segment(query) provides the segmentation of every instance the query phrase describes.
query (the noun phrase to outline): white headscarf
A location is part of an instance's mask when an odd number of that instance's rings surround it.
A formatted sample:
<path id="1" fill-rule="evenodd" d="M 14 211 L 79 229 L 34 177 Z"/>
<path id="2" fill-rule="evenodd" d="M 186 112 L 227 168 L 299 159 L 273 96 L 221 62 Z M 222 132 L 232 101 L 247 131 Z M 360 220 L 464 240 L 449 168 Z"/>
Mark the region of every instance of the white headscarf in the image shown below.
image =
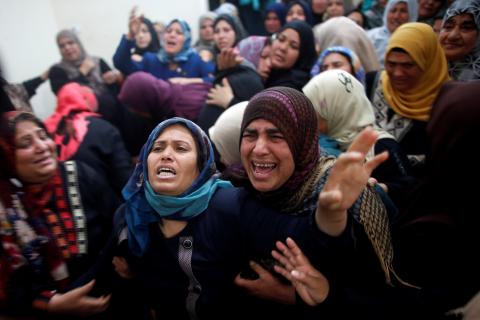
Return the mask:
<path id="1" fill-rule="evenodd" d="M 235 104 L 224 111 L 209 130 L 209 135 L 217 150 L 221 156 L 221 161 L 227 166 L 240 162 L 240 153 L 239 146 L 241 125 L 245 109 L 249 101 L 246 101 Z"/>
<path id="2" fill-rule="evenodd" d="M 375 117 L 373 108 L 365 93 L 363 85 L 353 76 L 347 72 L 342 70 L 329 70 L 323 72 L 311 79 L 307 85 L 303 88 L 303 92 L 311 101 L 318 115 L 327 121 L 328 125 L 328 130 L 327 135 L 335 140 L 339 143 L 341 151 L 346 151 L 354 139 L 365 127 L 372 126 L 379 134 L 378 139 L 385 138 L 390 138 L 395 139 L 391 135 L 377 127 L 375 123 Z"/>

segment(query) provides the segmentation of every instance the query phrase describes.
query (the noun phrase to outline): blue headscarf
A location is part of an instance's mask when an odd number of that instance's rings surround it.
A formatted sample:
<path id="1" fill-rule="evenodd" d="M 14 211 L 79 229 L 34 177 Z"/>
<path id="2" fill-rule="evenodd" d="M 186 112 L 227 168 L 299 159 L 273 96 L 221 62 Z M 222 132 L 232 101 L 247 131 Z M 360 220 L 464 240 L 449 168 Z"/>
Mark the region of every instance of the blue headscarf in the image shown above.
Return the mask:
<path id="1" fill-rule="evenodd" d="M 355 78 L 364 84 L 365 80 L 365 71 L 357 55 L 353 51 L 346 47 L 340 46 L 334 46 L 326 49 L 321 53 L 317 61 L 311 70 L 310 74 L 312 78 L 318 74 L 322 72 L 321 67 L 325 58 L 332 53 L 339 53 L 347 58 L 351 66 L 354 73 Z"/>
<path id="2" fill-rule="evenodd" d="M 292 0 L 294 1 L 290 1 L 287 6 L 287 16 L 288 14 L 288 13 L 293 6 L 298 4 L 299 5 L 301 6 L 304 12 L 306 20 L 305 22 L 312 26 L 314 25 L 314 20 L 312 10 L 309 4 L 306 2 L 302 0 Z"/>
<path id="3" fill-rule="evenodd" d="M 185 40 L 183 46 L 180 51 L 176 55 L 172 56 L 166 53 L 164 49 L 164 41 L 162 37 L 161 41 L 161 47 L 157 55 L 157 56 L 162 63 L 179 62 L 186 62 L 189 58 L 195 51 L 191 46 L 191 30 L 189 26 L 186 21 L 178 19 L 174 19 L 167 25 L 166 29 L 168 29 L 173 23 L 177 23 L 181 26 Z"/>
<path id="4" fill-rule="evenodd" d="M 269 4 L 264 11 L 264 17 L 266 18 L 269 12 L 274 12 L 277 16 L 280 21 L 282 26 L 285 24 L 285 20 L 287 12 L 287 9 L 284 3 L 279 3 L 275 2 Z"/>
<path id="5" fill-rule="evenodd" d="M 174 117 L 160 123 L 151 133 L 140 154 L 137 164 L 133 173 L 122 192 L 125 199 L 125 219 L 128 229 L 128 240 L 131 251 L 138 256 L 144 254 L 149 242 L 149 223 L 157 222 L 164 218 L 175 220 L 187 221 L 204 212 L 217 188 L 227 188 L 232 186 L 229 182 L 219 179 L 215 174 L 216 170 L 211 142 L 203 131 L 194 122 L 182 118 Z M 148 169 L 147 158 L 155 141 L 165 128 L 176 124 L 184 125 L 191 133 L 196 143 L 198 151 L 197 160 L 200 172 L 198 176 L 189 188 L 179 196 L 158 195 L 152 188 L 148 180 Z"/>

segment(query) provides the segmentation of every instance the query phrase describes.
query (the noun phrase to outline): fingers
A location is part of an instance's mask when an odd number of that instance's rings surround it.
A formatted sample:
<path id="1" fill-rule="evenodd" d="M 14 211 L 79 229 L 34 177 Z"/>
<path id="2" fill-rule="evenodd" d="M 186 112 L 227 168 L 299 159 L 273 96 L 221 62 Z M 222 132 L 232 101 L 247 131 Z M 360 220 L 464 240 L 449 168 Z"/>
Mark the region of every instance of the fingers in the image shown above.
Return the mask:
<path id="1" fill-rule="evenodd" d="M 292 278 L 291 271 L 289 271 L 286 269 L 278 265 L 274 265 L 274 270 L 290 281 L 293 282 L 295 279 Z"/>
<path id="2" fill-rule="evenodd" d="M 259 264 L 253 261 L 250 261 L 250 266 L 261 278 L 263 274 L 268 274 L 270 273 Z"/>
<path id="3" fill-rule="evenodd" d="M 274 250 L 272 250 L 271 254 L 275 260 L 276 260 L 281 264 L 282 268 L 286 269 L 286 272 L 290 272 L 294 267 L 285 256 Z"/>
<path id="4" fill-rule="evenodd" d="M 357 135 L 348 149 L 347 152 L 354 151 L 359 152 L 363 154 L 366 154 L 375 143 L 377 139 L 378 135 L 371 127 L 368 127 L 363 130 Z"/>
<path id="5" fill-rule="evenodd" d="M 368 161 L 367 161 L 366 165 L 366 169 L 370 171 L 368 172 L 371 172 L 381 164 L 388 159 L 389 155 L 388 151 L 384 151 Z"/>
<path id="6" fill-rule="evenodd" d="M 342 194 L 340 190 L 333 190 L 331 191 L 322 191 L 319 196 L 319 203 L 320 207 L 325 208 L 332 211 L 340 209 L 342 200 Z"/>
<path id="7" fill-rule="evenodd" d="M 228 81 L 227 77 L 224 77 L 222 81 L 222 85 L 225 87 L 230 87 L 229 81 Z"/>
<path id="8" fill-rule="evenodd" d="M 93 288 L 95 284 L 95 280 L 91 280 L 90 282 L 82 286 L 72 290 L 69 293 L 80 296 L 86 296 Z"/>

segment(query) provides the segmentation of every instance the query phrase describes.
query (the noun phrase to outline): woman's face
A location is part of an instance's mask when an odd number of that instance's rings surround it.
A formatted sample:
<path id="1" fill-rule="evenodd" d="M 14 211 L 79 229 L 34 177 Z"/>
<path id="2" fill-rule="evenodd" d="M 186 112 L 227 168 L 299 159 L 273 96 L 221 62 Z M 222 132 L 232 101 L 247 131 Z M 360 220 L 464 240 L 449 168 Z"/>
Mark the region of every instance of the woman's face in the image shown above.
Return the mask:
<path id="1" fill-rule="evenodd" d="M 182 125 L 177 124 L 166 128 L 162 132 L 155 141 L 150 152 L 147 159 L 148 169 L 148 180 L 153 189 L 157 194 L 173 196 L 177 196 L 185 192 L 193 183 L 200 173 L 197 164 L 198 151 L 192 135 L 188 129 Z"/>
<path id="2" fill-rule="evenodd" d="M 271 57 L 271 67 L 275 69 L 288 69 L 292 67 L 296 62 L 299 57 L 300 46 L 301 46 L 299 34 L 293 29 L 287 28 L 279 34 L 273 42 L 271 46 L 270 59 Z"/>
<path id="3" fill-rule="evenodd" d="M 442 0 L 418 0 L 418 10 L 419 18 L 429 18 L 433 16 L 438 12 L 442 5 Z"/>
<path id="4" fill-rule="evenodd" d="M 273 34 L 277 32 L 281 29 L 282 25 L 280 20 L 275 12 L 271 11 L 272 12 L 268 12 L 266 17 L 264 21 L 264 25 L 266 30 L 269 34 Z"/>
<path id="5" fill-rule="evenodd" d="M 200 38 L 204 40 L 205 41 L 212 41 L 214 38 L 214 32 L 213 25 L 214 21 L 212 19 L 208 19 L 208 18 L 202 21 L 200 29 Z"/>
<path id="6" fill-rule="evenodd" d="M 330 18 L 335 17 L 343 16 L 345 13 L 344 9 L 344 5 L 343 0 L 329 0 L 328 3 L 326 11 L 328 15 Z"/>
<path id="7" fill-rule="evenodd" d="M 390 33 L 392 33 L 401 25 L 408 22 L 409 20 L 409 16 L 408 7 L 407 3 L 403 2 L 399 2 L 391 8 L 387 15 L 387 29 L 388 29 Z"/>
<path id="8" fill-rule="evenodd" d="M 271 70 L 271 60 L 270 56 L 271 50 L 271 45 L 265 45 L 265 46 L 262 51 L 261 54 L 258 64 L 257 71 L 258 73 L 264 81 L 268 78 Z"/>
<path id="9" fill-rule="evenodd" d="M 312 0 L 311 3 L 312 11 L 316 14 L 320 14 L 324 13 L 327 7 L 328 3 L 328 1 L 326 0 Z"/>
<path id="10" fill-rule="evenodd" d="M 278 128 L 269 121 L 262 119 L 258 119 L 251 122 L 245 129 L 242 136 L 240 150 L 242 164 L 246 171 L 250 181 L 254 188 L 261 192 L 273 191 L 279 189 L 290 177 L 293 174 L 295 167 L 293 156 L 285 138 Z"/>
<path id="11" fill-rule="evenodd" d="M 75 61 L 79 59 L 80 59 L 81 53 L 81 49 L 78 43 L 73 39 L 69 37 L 61 37 L 58 41 L 58 46 L 61 54 L 64 59 L 68 61 Z"/>
<path id="12" fill-rule="evenodd" d="M 408 53 L 392 51 L 390 51 L 386 58 L 385 65 L 385 69 L 388 75 L 391 84 L 394 89 L 398 91 L 404 92 L 413 89 L 416 85 L 423 72 L 420 68 Z"/>
<path id="13" fill-rule="evenodd" d="M 323 61 L 321 67 L 321 72 L 329 70 L 338 69 L 344 70 L 345 71 L 353 75 L 354 75 L 351 65 L 347 58 L 343 55 L 339 53 L 333 52 L 326 56 Z"/>
<path id="14" fill-rule="evenodd" d="M 448 61 L 453 61 L 458 60 L 470 53 L 474 49 L 478 35 L 478 31 L 476 27 L 475 23 L 471 14 L 466 13 L 466 14 L 457 15 L 446 21 L 440 32 L 439 40 L 445 52 Z"/>
<path id="15" fill-rule="evenodd" d="M 219 50 L 225 49 L 232 48 L 235 42 L 235 32 L 231 25 L 229 24 L 224 20 L 220 20 L 216 25 L 214 31 L 214 40 L 216 45 Z"/>
<path id="16" fill-rule="evenodd" d="M 183 31 L 183 30 L 180 24 L 176 22 L 174 22 L 167 28 L 164 34 L 164 42 L 163 44 L 165 52 L 170 55 L 174 55 L 178 53 L 182 50 L 185 41 L 185 37 Z"/>
<path id="17" fill-rule="evenodd" d="M 147 48 L 152 40 L 152 37 L 147 25 L 145 23 L 141 23 L 139 30 L 135 36 L 135 40 L 136 44 L 137 47 L 143 49 Z"/>
<path id="18" fill-rule="evenodd" d="M 299 4 L 296 4 L 292 6 L 287 13 L 286 20 L 288 22 L 292 22 L 290 21 L 297 20 L 306 21 L 306 17 L 305 13 L 303 9 Z"/>
<path id="19" fill-rule="evenodd" d="M 15 134 L 15 163 L 16 169 L 19 179 L 25 182 L 35 184 L 45 183 L 54 175 L 57 168 L 56 151 L 56 146 L 54 142 L 48 135 L 46 131 L 33 122 L 25 120 L 17 123 Z"/>

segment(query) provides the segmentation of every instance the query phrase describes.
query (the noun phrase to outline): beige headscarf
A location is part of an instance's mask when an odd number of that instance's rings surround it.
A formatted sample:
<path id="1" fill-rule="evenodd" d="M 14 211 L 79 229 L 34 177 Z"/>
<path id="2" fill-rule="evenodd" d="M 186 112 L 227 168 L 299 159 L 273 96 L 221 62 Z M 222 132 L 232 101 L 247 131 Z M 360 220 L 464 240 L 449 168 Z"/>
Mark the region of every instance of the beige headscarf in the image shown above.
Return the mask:
<path id="1" fill-rule="evenodd" d="M 357 135 L 367 126 L 372 126 L 379 134 L 378 139 L 385 138 L 395 138 L 375 125 L 375 117 L 373 108 L 365 93 L 364 87 L 357 79 L 347 72 L 342 70 L 330 70 L 321 73 L 310 80 L 308 84 L 303 88 L 303 92 L 311 101 L 317 114 L 328 122 L 328 130 L 327 135 L 336 140 L 339 144 L 341 151 L 346 151 Z"/>
<path id="2" fill-rule="evenodd" d="M 237 163 L 240 163 L 240 153 L 239 146 L 241 125 L 245 109 L 249 101 L 245 101 L 235 104 L 224 111 L 209 130 L 209 135 L 217 150 L 221 156 L 221 161 L 227 166 Z"/>
<path id="3" fill-rule="evenodd" d="M 393 48 L 400 48 L 406 51 L 422 71 L 421 75 L 417 82 L 416 86 L 411 90 L 402 92 L 395 90 L 392 86 L 387 73 L 384 70 L 381 75 L 382 87 L 385 98 L 389 106 L 398 114 L 406 118 L 423 121 L 428 121 L 432 105 L 442 85 L 449 80 L 447 60 L 438 39 L 431 26 L 423 23 L 414 22 L 401 25 L 392 35 L 386 50 L 385 59 Z"/>
<path id="4" fill-rule="evenodd" d="M 366 72 L 380 70 L 380 65 L 374 48 L 365 31 L 349 18 L 343 17 L 335 17 L 329 19 L 325 22 L 313 28 L 316 43 L 322 51 L 329 47 L 336 46 L 342 46 L 348 48 L 357 54 Z"/>

